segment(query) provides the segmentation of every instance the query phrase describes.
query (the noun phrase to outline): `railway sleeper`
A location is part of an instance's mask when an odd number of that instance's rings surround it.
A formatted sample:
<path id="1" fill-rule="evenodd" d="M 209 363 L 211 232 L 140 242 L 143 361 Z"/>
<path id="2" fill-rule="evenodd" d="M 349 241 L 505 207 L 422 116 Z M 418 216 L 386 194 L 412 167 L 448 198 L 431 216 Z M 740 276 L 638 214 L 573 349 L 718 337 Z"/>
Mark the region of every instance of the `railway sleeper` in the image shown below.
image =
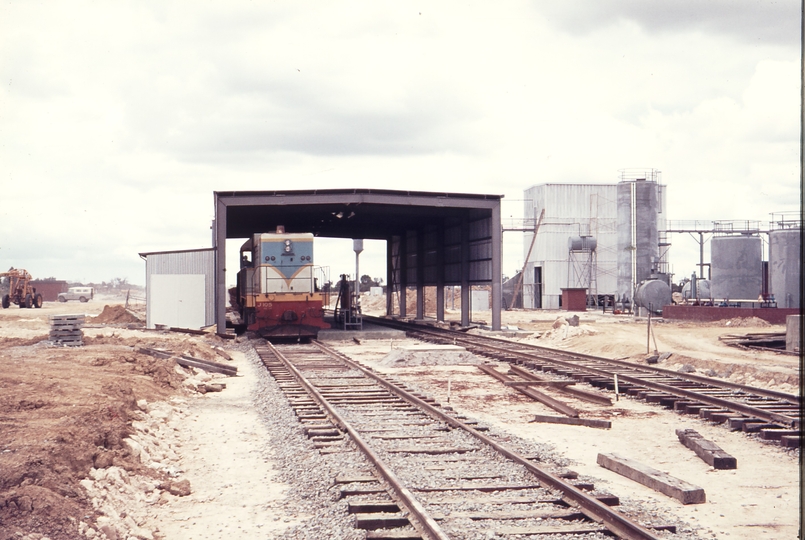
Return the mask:
<path id="1" fill-rule="evenodd" d="M 761 423 L 764 421 L 760 419 L 742 416 L 738 417 L 733 416 L 727 419 L 728 425 L 730 431 L 742 431 L 744 423 Z"/>
<path id="2" fill-rule="evenodd" d="M 333 426 L 321 428 L 322 427 L 303 427 L 303 431 L 308 438 L 321 437 L 341 437 L 342 433 L 338 429 Z"/>
<path id="3" fill-rule="evenodd" d="M 760 438 L 764 440 L 769 440 L 780 441 L 783 436 L 791 437 L 795 437 L 799 438 L 801 434 L 800 430 L 795 430 L 780 428 L 764 428 L 760 430 Z"/>
<path id="4" fill-rule="evenodd" d="M 371 501 L 351 502 L 347 502 L 347 509 L 348 513 L 353 514 L 391 513 L 397 513 L 401 510 L 398 505 L 398 504 L 390 500 L 369 500 Z"/>
<path id="5" fill-rule="evenodd" d="M 719 414 L 729 413 L 728 409 L 718 408 L 706 408 L 700 410 L 699 413 L 700 418 L 710 421 L 717 421 L 713 418 Z M 723 422 L 725 419 L 720 421 Z"/>
<path id="6" fill-rule="evenodd" d="M 681 413 L 686 414 L 694 414 L 698 415 L 700 410 L 708 407 L 700 402 L 686 400 L 682 400 L 674 403 L 674 410 Z"/>
<path id="7" fill-rule="evenodd" d="M 671 396 L 667 395 L 659 400 L 659 404 L 663 407 L 669 409 L 673 409 L 676 402 L 683 399 L 677 396 Z"/>
<path id="8" fill-rule="evenodd" d="M 356 522 L 356 528 L 364 530 L 371 530 L 395 528 L 410 526 L 412 525 L 406 516 L 400 513 L 371 513 L 369 514 L 354 514 Z"/>
<path id="9" fill-rule="evenodd" d="M 780 442 L 781 445 L 787 448 L 799 448 L 801 444 L 801 436 L 782 436 Z"/>
<path id="10" fill-rule="evenodd" d="M 760 422 L 747 422 L 743 423 L 742 427 L 742 431 L 746 433 L 758 433 L 764 429 L 783 429 L 782 426 L 770 423 L 766 423 L 764 420 Z"/>

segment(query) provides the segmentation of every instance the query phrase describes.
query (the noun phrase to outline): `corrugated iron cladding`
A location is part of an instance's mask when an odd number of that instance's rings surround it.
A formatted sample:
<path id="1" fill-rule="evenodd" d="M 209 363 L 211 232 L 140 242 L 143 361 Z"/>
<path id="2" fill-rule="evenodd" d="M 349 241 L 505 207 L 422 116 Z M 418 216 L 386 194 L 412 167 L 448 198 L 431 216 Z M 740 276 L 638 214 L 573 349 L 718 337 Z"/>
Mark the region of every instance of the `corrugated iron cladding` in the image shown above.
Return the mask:
<path id="1" fill-rule="evenodd" d="M 150 253 L 144 254 L 146 258 L 146 283 L 148 284 L 152 275 L 162 275 L 166 274 L 177 275 L 187 274 L 196 275 L 205 274 L 205 293 L 207 300 L 205 307 L 205 324 L 210 325 L 215 323 L 214 297 L 214 269 L 215 249 L 205 249 L 195 251 L 191 250 L 185 251 Z M 151 295 L 150 288 L 147 288 L 147 296 Z M 149 303 L 150 297 L 145 301 Z"/>

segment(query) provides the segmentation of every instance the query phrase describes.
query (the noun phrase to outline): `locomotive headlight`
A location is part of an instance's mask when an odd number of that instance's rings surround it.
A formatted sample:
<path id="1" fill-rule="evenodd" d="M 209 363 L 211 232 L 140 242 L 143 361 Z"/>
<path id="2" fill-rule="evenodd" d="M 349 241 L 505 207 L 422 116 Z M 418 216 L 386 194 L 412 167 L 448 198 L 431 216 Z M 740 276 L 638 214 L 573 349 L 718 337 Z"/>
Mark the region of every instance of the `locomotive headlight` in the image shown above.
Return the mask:
<path id="1" fill-rule="evenodd" d="M 286 239 L 285 242 L 284 250 L 286 253 L 290 253 L 291 251 L 291 241 L 288 239 Z"/>

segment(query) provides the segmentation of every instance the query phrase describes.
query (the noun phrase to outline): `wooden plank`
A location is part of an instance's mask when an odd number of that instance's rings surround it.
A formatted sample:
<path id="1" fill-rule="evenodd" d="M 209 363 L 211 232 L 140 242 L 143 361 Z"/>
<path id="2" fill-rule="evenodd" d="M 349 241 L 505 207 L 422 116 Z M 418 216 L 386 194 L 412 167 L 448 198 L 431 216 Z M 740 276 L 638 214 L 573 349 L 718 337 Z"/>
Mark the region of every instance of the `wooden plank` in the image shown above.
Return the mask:
<path id="1" fill-rule="evenodd" d="M 701 488 L 671 476 L 663 472 L 629 459 L 613 454 L 598 454 L 597 463 L 601 466 L 675 499 L 685 504 L 697 504 L 706 502 L 705 491 Z"/>
<path id="2" fill-rule="evenodd" d="M 424 487 L 412 488 L 416 491 L 423 492 L 465 491 L 474 491 L 489 492 L 515 490 L 520 490 L 541 489 L 541 484 L 527 484 L 523 485 L 513 484 L 494 484 L 492 485 L 461 485 L 449 487 Z"/>
<path id="3" fill-rule="evenodd" d="M 552 381 L 535 380 L 531 381 L 505 381 L 504 386 L 515 387 L 543 386 L 556 387 L 565 387 L 570 385 L 574 385 L 577 383 L 574 381 Z"/>
<path id="4" fill-rule="evenodd" d="M 788 448 L 799 448 L 801 444 L 801 436 L 783 436 L 780 440 L 781 445 Z"/>
<path id="5" fill-rule="evenodd" d="M 416 447 L 412 446 L 410 447 L 403 447 L 388 449 L 387 452 L 392 453 L 400 453 L 423 454 L 436 455 L 458 453 L 465 453 L 477 450 L 473 448 L 445 447 Z"/>
<path id="6" fill-rule="evenodd" d="M 475 495 L 471 499 L 466 496 L 454 497 L 439 497 L 438 504 L 464 504 L 468 503 L 497 505 L 508 504 L 527 504 L 531 505 L 544 504 L 553 504 L 568 507 L 561 499 L 540 499 L 536 497 L 524 497 L 520 496 L 508 497 L 501 495 L 479 496 Z"/>
<path id="7" fill-rule="evenodd" d="M 356 476 L 343 475 L 335 478 L 335 483 L 338 484 L 359 483 L 376 482 L 379 480 L 375 477 L 370 475 Z"/>
<path id="8" fill-rule="evenodd" d="M 396 513 L 401 511 L 397 504 L 389 500 L 374 500 L 372 501 L 348 502 L 348 513 L 355 514 L 380 513 Z"/>
<path id="9" fill-rule="evenodd" d="M 414 530 L 405 530 L 393 529 L 395 530 L 379 531 L 367 531 L 366 538 L 368 540 L 422 540 L 421 535 Z"/>
<path id="10" fill-rule="evenodd" d="M 609 532 L 604 526 L 577 524 L 579 525 L 555 526 L 537 526 L 515 527 L 503 527 L 495 530 L 495 534 L 500 536 L 523 535 L 523 536 L 530 535 L 572 534 L 603 533 Z"/>
<path id="11" fill-rule="evenodd" d="M 354 514 L 357 529 L 374 530 L 384 528 L 392 528 L 410 525 L 408 518 L 398 513 L 393 514 L 380 513 L 376 514 Z"/>
<path id="12" fill-rule="evenodd" d="M 378 484 L 378 487 L 368 487 L 346 488 L 342 488 L 340 491 L 340 497 L 368 495 L 386 494 L 387 490 Z"/>
<path id="13" fill-rule="evenodd" d="M 562 519 L 566 520 L 583 519 L 585 518 L 584 514 L 575 509 L 567 509 L 543 508 L 526 511 L 456 511 L 446 515 L 441 513 L 433 513 L 432 516 L 435 520 L 466 518 L 474 521 L 485 520 L 512 520 L 535 519 Z"/>
<path id="14" fill-rule="evenodd" d="M 449 480 L 470 480 L 491 479 L 495 479 L 500 478 L 504 475 L 499 474 L 489 473 L 471 473 L 470 472 L 457 474 L 455 473 L 445 475 L 445 478 Z"/>
<path id="15" fill-rule="evenodd" d="M 559 417 L 544 415 L 535 415 L 534 419 L 528 421 L 531 423 L 537 422 L 544 423 L 549 423 L 569 425 L 578 425 L 588 427 L 603 429 L 611 429 L 611 422 L 609 421 L 594 419 L 589 419 L 565 417 Z"/>
<path id="16" fill-rule="evenodd" d="M 677 429 L 676 434 L 680 442 L 695 452 L 698 457 L 716 469 L 720 470 L 733 469 L 737 469 L 737 459 L 724 451 L 716 444 L 704 438 L 697 432 L 691 429 Z"/>
<path id="17" fill-rule="evenodd" d="M 764 440 L 781 440 L 782 436 L 787 436 L 800 437 L 800 430 L 794 430 L 778 428 L 765 428 L 760 430 L 760 438 Z"/>
<path id="18" fill-rule="evenodd" d="M 141 347 L 136 350 L 138 352 L 159 358 L 172 359 L 180 365 L 184 367 L 192 367 L 205 370 L 206 371 L 219 373 L 230 376 L 237 376 L 237 367 L 187 356 L 188 355 L 178 356 L 173 356 L 170 352 Z"/>

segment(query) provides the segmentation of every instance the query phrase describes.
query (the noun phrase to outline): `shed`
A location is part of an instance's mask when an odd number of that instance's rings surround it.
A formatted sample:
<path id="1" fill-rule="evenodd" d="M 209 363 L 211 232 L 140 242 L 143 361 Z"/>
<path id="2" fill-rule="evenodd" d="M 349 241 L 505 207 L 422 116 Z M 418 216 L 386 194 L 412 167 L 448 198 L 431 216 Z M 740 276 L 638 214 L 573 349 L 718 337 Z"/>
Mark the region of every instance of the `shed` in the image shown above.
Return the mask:
<path id="1" fill-rule="evenodd" d="M 216 248 L 215 281 L 216 322 L 221 329 L 225 324 L 226 293 L 225 284 L 226 239 L 247 238 L 256 233 L 274 230 L 281 224 L 287 232 L 310 232 L 317 236 L 335 238 L 385 240 L 387 245 L 387 314 L 406 317 L 406 295 L 409 287 L 416 290 L 416 318 L 423 319 L 425 286 L 436 286 L 437 320 L 444 320 L 444 287 L 461 286 L 461 324 L 467 326 L 470 319 L 470 291 L 473 285 L 491 286 L 492 329 L 500 330 L 502 229 L 500 223 L 500 195 L 442 193 L 362 189 L 331 189 L 327 190 L 215 192 L 214 244 Z M 391 313 L 395 293 L 399 299 L 399 313 Z"/>
<path id="2" fill-rule="evenodd" d="M 211 248 L 188 250 L 140 253 L 140 257 L 146 261 L 146 328 L 155 328 L 157 324 L 181 328 L 198 329 L 215 323 L 214 299 L 215 295 L 215 250 Z"/>

